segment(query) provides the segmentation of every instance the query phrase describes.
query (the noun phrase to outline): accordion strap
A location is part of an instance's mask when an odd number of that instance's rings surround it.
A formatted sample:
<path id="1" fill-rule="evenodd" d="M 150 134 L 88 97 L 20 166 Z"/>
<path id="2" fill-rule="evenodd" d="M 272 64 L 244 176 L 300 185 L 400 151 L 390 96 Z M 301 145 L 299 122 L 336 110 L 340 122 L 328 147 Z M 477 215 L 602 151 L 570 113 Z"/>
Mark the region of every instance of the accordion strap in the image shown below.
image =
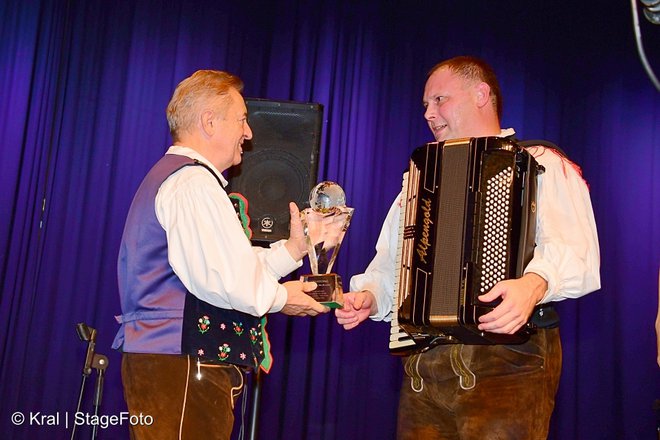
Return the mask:
<path id="1" fill-rule="evenodd" d="M 552 304 L 543 304 L 536 307 L 533 312 L 531 316 L 529 321 L 537 327 L 545 329 L 554 328 L 559 326 L 560 319 L 558 314 L 555 308 Z"/>
<path id="2" fill-rule="evenodd" d="M 520 146 L 525 148 L 535 146 L 542 146 L 556 150 L 560 155 L 568 159 L 567 155 L 560 147 L 553 143 L 549 141 L 540 139 L 534 139 L 532 140 L 528 140 L 522 141 L 516 140 L 516 143 Z"/>

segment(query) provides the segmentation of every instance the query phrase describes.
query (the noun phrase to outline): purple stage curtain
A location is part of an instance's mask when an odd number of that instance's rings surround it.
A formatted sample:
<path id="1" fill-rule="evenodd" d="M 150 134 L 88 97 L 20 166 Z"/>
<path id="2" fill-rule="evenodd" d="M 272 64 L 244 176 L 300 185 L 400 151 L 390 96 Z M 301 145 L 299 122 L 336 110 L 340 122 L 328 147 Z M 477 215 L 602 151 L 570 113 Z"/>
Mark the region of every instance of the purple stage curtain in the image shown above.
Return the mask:
<path id="1" fill-rule="evenodd" d="M 498 72 L 504 95 L 503 127 L 515 127 L 521 139 L 544 138 L 558 143 L 581 167 L 590 186 L 601 244 L 602 289 L 586 297 L 561 303 L 564 366 L 550 439 L 651 439 L 657 434 L 653 401 L 660 397 L 653 325 L 657 308 L 660 233 L 660 95 L 645 74 L 636 51 L 629 2 L 511 1 L 507 2 L 321 1 L 196 1 L 10 0 L 0 3 L 0 135 L 4 143 L 0 160 L 0 431 L 8 438 L 70 438 L 86 347 L 76 336 L 75 323 L 84 322 L 98 330 L 97 352 L 109 356 L 101 412 L 108 417 L 125 411 L 119 371 L 120 355 L 109 348 L 118 326 L 112 317 L 120 313 L 116 277 L 116 258 L 124 221 L 132 196 L 145 173 L 170 144 L 164 110 L 175 85 L 198 68 L 229 70 L 244 79 L 246 97 L 323 103 L 324 113 L 319 178 L 339 181 L 356 212 L 335 268 L 346 280 L 369 264 L 384 215 L 400 187 L 400 177 L 412 149 L 432 139 L 422 116 L 421 98 L 427 70 L 443 58 L 469 53 L 487 59 Z M 387 348 L 389 324 L 370 322 L 345 333 L 331 315 L 298 320 L 275 314 L 268 319 L 275 361 L 271 374 L 263 377 L 258 439 L 394 439 L 401 368 Z M 648 60 L 660 70 L 660 28 L 640 19 Z M 99 439 L 127 438 L 127 422 L 100 428 Z M 12 413 L 61 416 L 13 424 Z M 82 411 L 91 412 L 94 375 L 88 380 Z M 90 425 L 77 426 L 78 437 L 90 437 Z M 239 407 L 234 437 L 239 438 L 242 414 Z"/>

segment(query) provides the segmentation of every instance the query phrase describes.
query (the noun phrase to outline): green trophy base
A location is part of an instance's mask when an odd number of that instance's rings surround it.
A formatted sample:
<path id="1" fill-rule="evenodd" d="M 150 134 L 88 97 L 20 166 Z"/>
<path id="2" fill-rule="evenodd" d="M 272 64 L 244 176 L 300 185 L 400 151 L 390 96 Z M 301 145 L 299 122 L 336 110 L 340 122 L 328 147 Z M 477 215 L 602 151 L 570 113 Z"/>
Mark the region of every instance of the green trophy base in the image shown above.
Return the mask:
<path id="1" fill-rule="evenodd" d="M 327 274 L 315 275 L 311 274 L 302 276 L 304 282 L 311 281 L 317 283 L 317 288 L 314 290 L 306 293 L 318 302 L 331 308 L 342 308 L 344 302 L 341 276 L 333 273 Z"/>

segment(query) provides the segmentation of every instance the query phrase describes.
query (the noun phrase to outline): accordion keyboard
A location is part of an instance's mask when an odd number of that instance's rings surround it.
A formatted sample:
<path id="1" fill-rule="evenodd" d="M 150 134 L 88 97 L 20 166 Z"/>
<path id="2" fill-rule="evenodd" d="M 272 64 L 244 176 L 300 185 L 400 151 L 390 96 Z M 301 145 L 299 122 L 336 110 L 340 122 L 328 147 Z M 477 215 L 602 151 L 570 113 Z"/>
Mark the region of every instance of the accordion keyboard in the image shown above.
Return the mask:
<path id="1" fill-rule="evenodd" d="M 408 204 L 408 181 L 409 171 L 403 174 L 402 193 L 400 203 L 399 232 L 395 268 L 394 300 L 393 300 L 391 320 L 391 328 L 389 346 L 390 351 L 394 354 L 398 352 L 407 352 L 416 345 L 413 339 L 399 326 L 398 319 L 398 311 L 403 298 L 400 297 L 402 278 L 401 274 L 402 266 L 404 236 L 403 232 L 405 223 L 406 213 L 406 207 Z M 408 277 L 403 277 L 404 281 Z"/>

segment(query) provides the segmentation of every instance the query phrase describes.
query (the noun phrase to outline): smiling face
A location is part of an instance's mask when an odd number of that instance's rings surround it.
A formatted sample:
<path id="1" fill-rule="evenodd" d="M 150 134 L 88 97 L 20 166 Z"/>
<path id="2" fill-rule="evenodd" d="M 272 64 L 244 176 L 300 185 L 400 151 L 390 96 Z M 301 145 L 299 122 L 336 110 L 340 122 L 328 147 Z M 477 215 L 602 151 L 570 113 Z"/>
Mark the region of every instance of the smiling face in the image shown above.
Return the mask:
<path id="1" fill-rule="evenodd" d="M 242 161 L 242 145 L 245 140 L 252 138 L 252 131 L 247 121 L 247 109 L 243 98 L 237 90 L 232 88 L 224 99 L 224 105 L 218 101 L 216 108 L 210 116 L 212 131 L 210 138 L 211 144 L 210 159 L 214 165 L 222 172 L 232 166 L 237 165 Z"/>
<path id="2" fill-rule="evenodd" d="M 441 67 L 430 75 L 426 83 L 423 98 L 423 104 L 425 108 L 424 116 L 435 138 L 438 142 L 459 138 L 499 135 L 499 123 L 490 103 L 489 86 L 485 83 L 461 77 L 447 67 Z"/>
<path id="3" fill-rule="evenodd" d="M 189 77 L 180 82 L 175 90 L 166 110 L 168 122 L 173 139 L 173 144 L 190 148 L 201 154 L 221 172 L 241 162 L 242 145 L 245 140 L 252 138 L 252 131 L 247 121 L 247 109 L 241 93 L 243 84 L 239 77 L 226 72 L 211 70 L 198 70 Z"/>

